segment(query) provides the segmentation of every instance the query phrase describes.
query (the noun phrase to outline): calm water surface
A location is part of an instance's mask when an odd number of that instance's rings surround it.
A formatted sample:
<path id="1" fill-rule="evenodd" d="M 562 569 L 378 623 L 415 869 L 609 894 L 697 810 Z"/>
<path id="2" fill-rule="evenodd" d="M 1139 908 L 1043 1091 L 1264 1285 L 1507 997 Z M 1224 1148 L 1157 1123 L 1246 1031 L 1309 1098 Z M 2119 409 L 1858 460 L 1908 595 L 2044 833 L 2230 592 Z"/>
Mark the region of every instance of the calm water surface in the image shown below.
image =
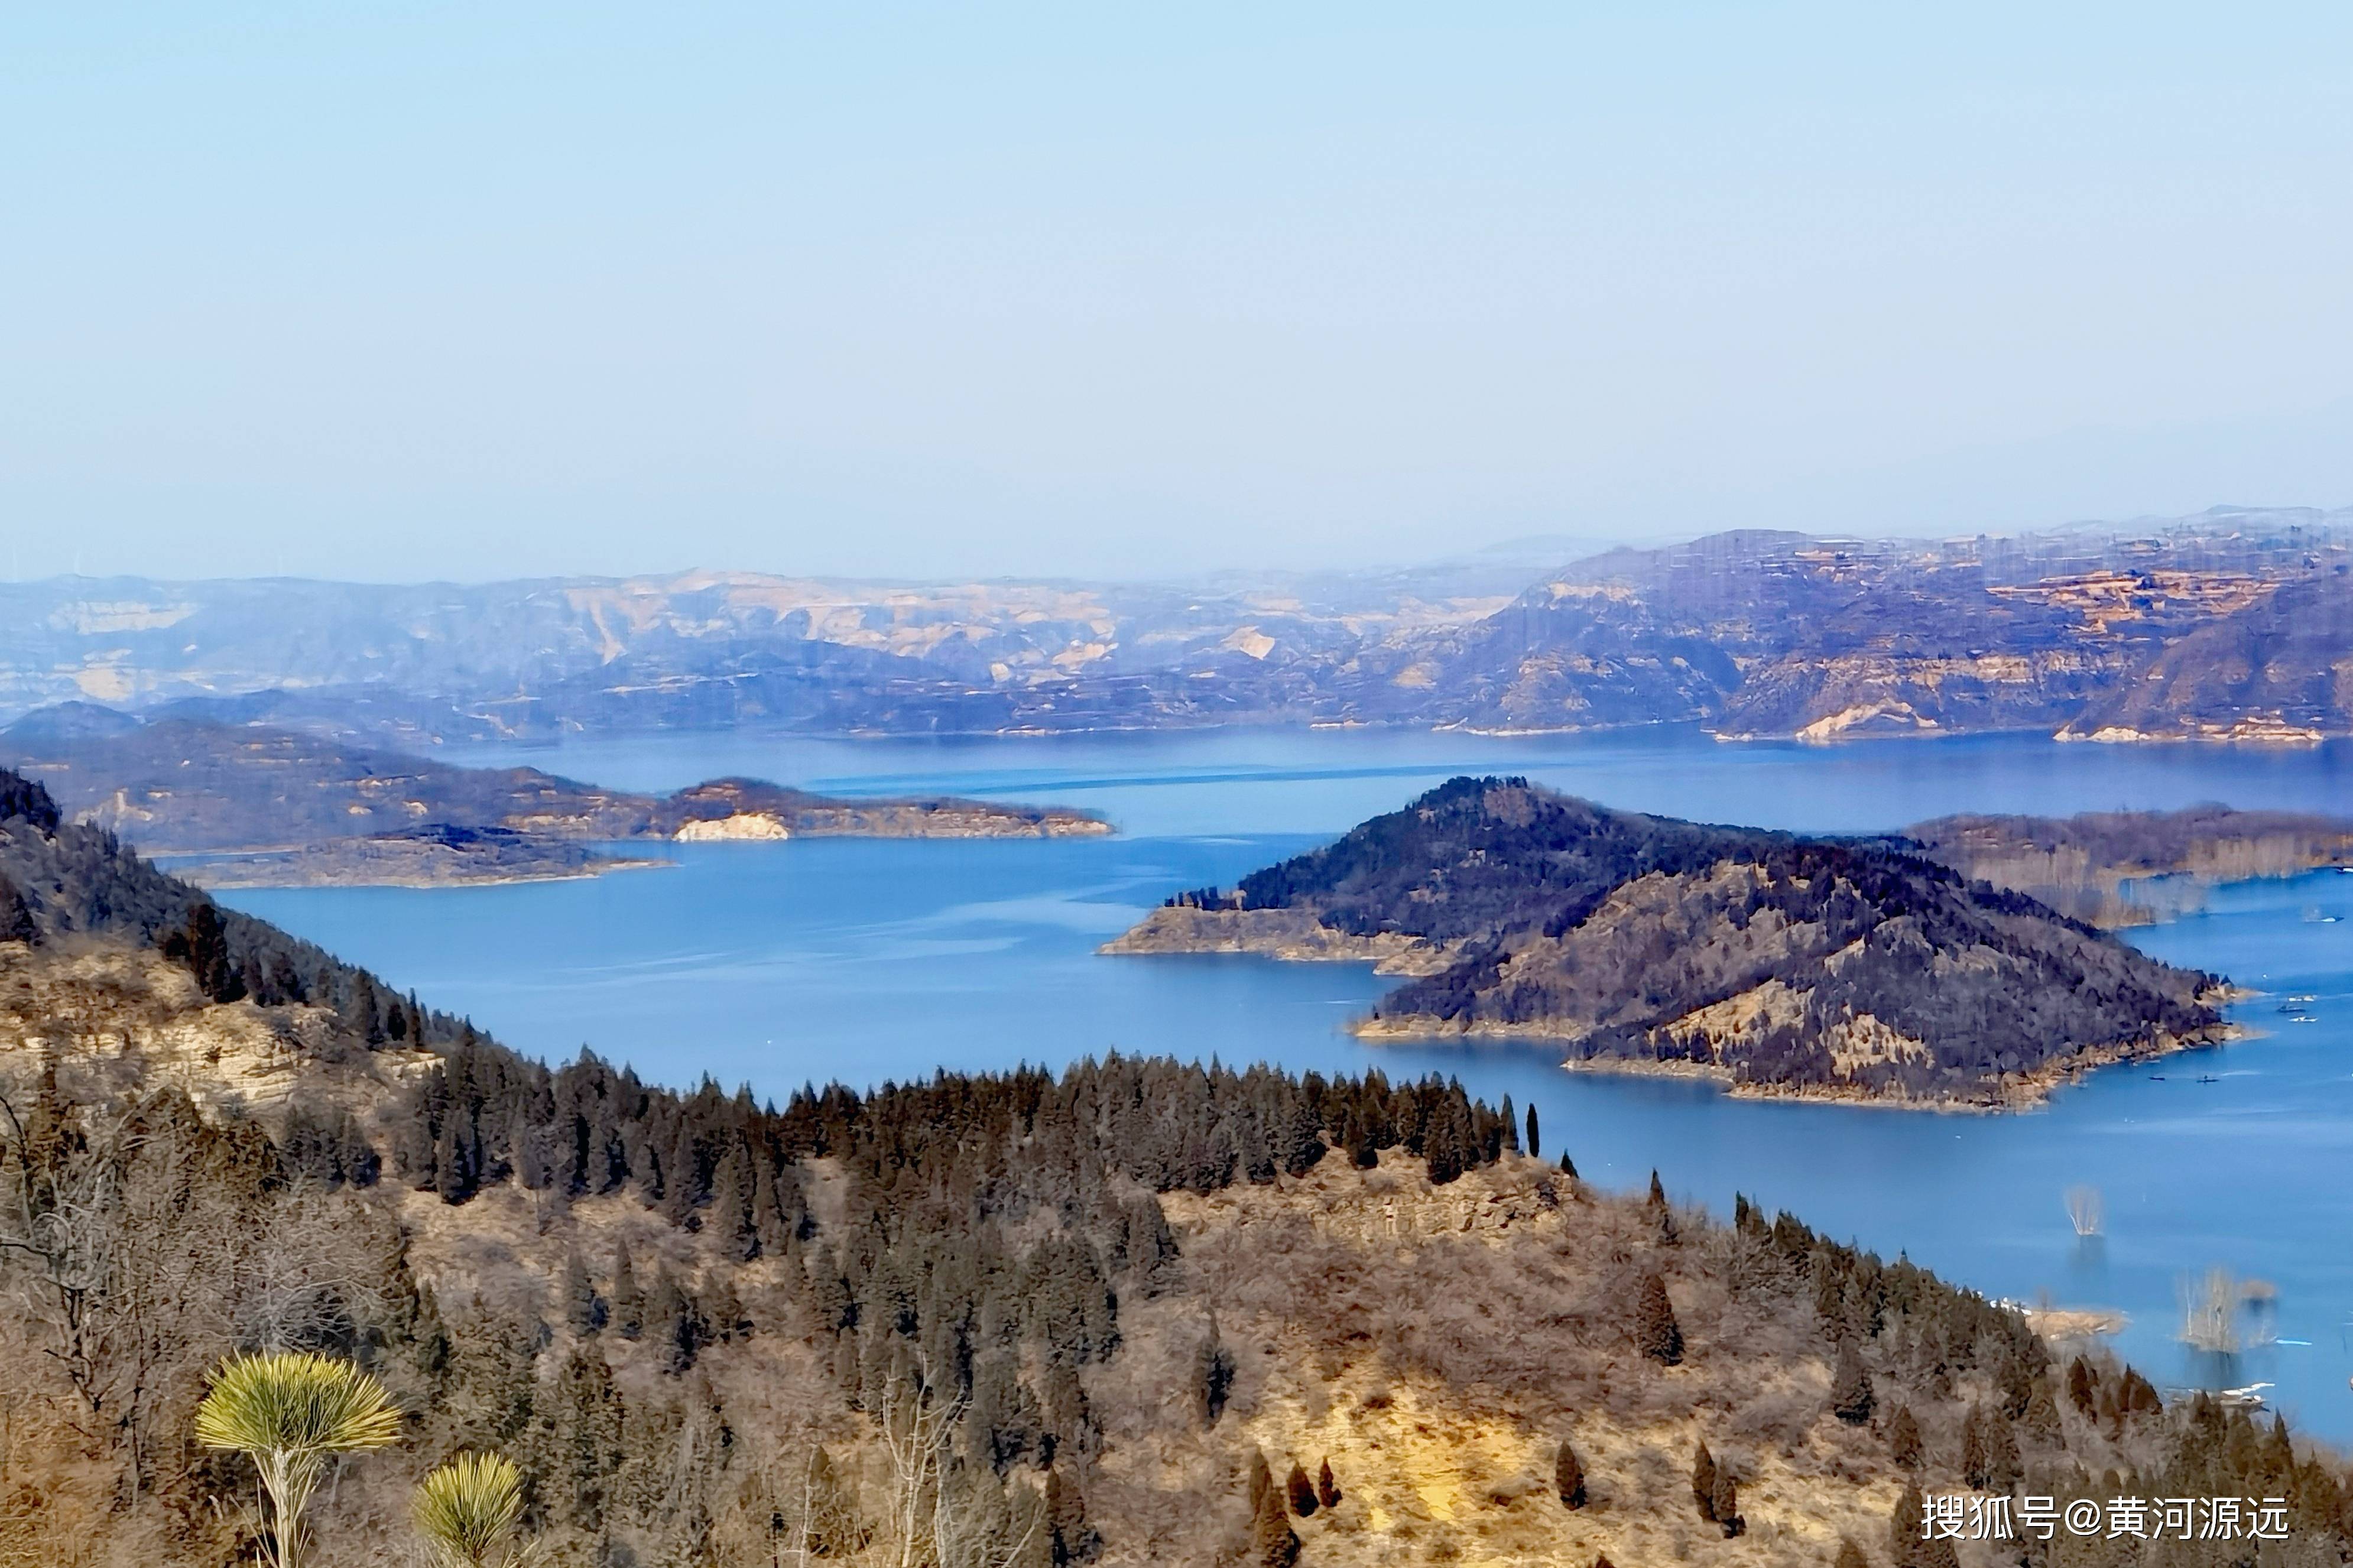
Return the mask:
<path id="1" fill-rule="evenodd" d="M 1720 744 L 1685 731 L 1629 736 L 1502 738 L 1355 731 L 1024 741 L 835 742 L 738 735 L 460 753 L 466 760 L 526 763 L 604 784 L 659 789 L 736 772 L 845 792 L 938 791 L 1090 805 L 1123 827 L 1113 840 L 1001 843 L 806 842 L 678 847 L 678 868 L 583 881 L 456 890 L 333 889 L 231 892 L 227 899 L 364 963 L 533 1053 L 565 1057 L 585 1045 L 676 1084 L 708 1075 L 779 1097 L 807 1079 L 859 1083 L 1127 1049 L 1326 1069 L 1453 1072 L 1481 1096 L 1539 1107 L 1547 1154 L 1567 1148 L 1588 1179 L 1629 1187 L 1658 1167 L 1672 1191 L 1725 1211 L 1739 1190 L 1892 1256 L 1899 1250 L 1991 1294 L 2118 1308 L 2132 1316 L 2119 1347 L 2161 1383 L 2270 1381 L 2289 1413 L 2319 1434 L 2353 1441 L 2353 1206 L 2342 1191 L 2353 1147 L 2353 875 L 2223 889 L 2200 914 L 2134 937 L 2159 957 L 2224 973 L 2267 994 L 2241 1011 L 2265 1037 L 2223 1049 L 2098 1073 L 2036 1114 L 1987 1117 L 1736 1101 L 1698 1084 L 1567 1075 L 1542 1047 L 1362 1047 L 1340 1027 L 1384 988 L 1363 965 L 1293 965 L 1244 958 L 1101 959 L 1092 950 L 1175 889 L 1220 882 L 1331 836 L 1460 771 L 1518 773 L 1617 806 L 1815 831 L 1881 829 L 1957 810 L 2063 812 L 2209 801 L 2353 812 L 2353 751 L 2068 746 L 2018 737 L 1827 747 Z M 2277 1286 L 2276 1345 L 2203 1367 L 2174 1342 L 2183 1281 L 2215 1266 Z M 2080 1183 L 2105 1194 L 2107 1235 L 2087 1245 L 2073 1236 L 2062 1194 Z"/>

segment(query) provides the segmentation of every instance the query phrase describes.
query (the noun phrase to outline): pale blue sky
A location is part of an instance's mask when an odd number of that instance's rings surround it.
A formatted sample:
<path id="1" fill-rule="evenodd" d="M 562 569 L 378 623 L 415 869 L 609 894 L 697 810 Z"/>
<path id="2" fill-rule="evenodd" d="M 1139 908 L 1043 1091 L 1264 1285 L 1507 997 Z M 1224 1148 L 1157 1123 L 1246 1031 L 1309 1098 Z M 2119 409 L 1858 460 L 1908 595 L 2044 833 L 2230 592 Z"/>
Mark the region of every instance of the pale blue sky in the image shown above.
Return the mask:
<path id="1" fill-rule="evenodd" d="M 1743 524 L 1939 532 L 2252 503 L 2353 503 L 2353 6 L 2091 5 L 1181 6 L 247 5 L 12 7 L 0 24 L 0 506 L 10 569 L 459 577 L 703 565 L 871 574 L 1129 574 L 1404 560 L 1533 532 L 1642 539 Z"/>

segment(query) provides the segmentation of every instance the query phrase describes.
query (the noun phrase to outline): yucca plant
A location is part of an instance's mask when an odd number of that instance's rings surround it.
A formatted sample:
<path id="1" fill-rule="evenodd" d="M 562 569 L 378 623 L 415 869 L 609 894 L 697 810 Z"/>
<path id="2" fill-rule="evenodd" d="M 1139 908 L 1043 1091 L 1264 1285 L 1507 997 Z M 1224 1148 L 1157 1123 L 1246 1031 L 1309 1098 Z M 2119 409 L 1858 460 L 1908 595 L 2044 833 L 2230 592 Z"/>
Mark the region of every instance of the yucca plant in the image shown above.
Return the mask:
<path id="1" fill-rule="evenodd" d="M 522 1477 L 516 1464 L 500 1454 L 463 1453 L 430 1472 L 417 1488 L 413 1499 L 414 1518 L 435 1568 L 517 1568 L 531 1558 L 530 1549 L 517 1541 L 516 1532 L 523 1510 Z"/>
<path id="2" fill-rule="evenodd" d="M 303 1513 L 333 1454 L 384 1448 L 398 1436 L 401 1414 L 381 1384 L 353 1363 L 311 1352 L 277 1352 L 232 1357 L 222 1364 L 196 1414 L 195 1436 L 206 1447 L 246 1453 L 257 1466 L 262 1494 L 260 1556 L 269 1568 L 300 1568 L 305 1552 Z"/>

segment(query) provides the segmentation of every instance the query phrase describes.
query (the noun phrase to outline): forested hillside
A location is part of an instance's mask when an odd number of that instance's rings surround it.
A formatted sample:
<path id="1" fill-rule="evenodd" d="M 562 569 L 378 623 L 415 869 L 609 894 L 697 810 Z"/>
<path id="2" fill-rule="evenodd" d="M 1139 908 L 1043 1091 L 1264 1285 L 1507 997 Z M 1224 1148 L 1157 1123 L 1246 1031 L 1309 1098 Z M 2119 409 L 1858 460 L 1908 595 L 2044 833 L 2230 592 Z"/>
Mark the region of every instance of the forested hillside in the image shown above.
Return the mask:
<path id="1" fill-rule="evenodd" d="M 807 1089 L 776 1108 L 709 1084 L 679 1094 L 592 1058 L 551 1070 L 261 924 L 227 917 L 0 773 L 0 857 L 13 890 L 0 951 L 0 1341 L 13 1395 L 0 1427 L 0 1564 L 226 1563 L 252 1557 L 247 1464 L 194 1443 L 190 1417 L 212 1371 L 233 1351 L 301 1348 L 355 1362 L 389 1389 L 402 1414 L 394 1447 L 338 1461 L 313 1503 L 317 1563 L 414 1562 L 404 1493 L 427 1467 L 466 1449 L 506 1452 L 525 1474 L 524 1532 L 562 1565 L 1529 1563 L 1953 1563 L 1914 1540 L 1921 1489 L 2280 1496 L 2291 1500 L 2295 1561 L 2335 1561 L 2348 1538 L 2339 1461 L 2205 1400 L 2170 1401 L 2111 1359 L 2053 1352 L 2016 1314 L 1746 1204 L 1724 1225 L 1665 1194 L 1606 1195 L 1539 1154 L 1540 1128 L 1436 1079 L 1409 1084 L 1126 1059 L 881 1088 Z M 2241 1562 L 2240 1542 L 2188 1543 L 2163 1560 L 2187 1568 Z"/>
<path id="2" fill-rule="evenodd" d="M 1498 1035 L 1559 1039 L 1575 1064 L 1712 1072 L 1751 1092 L 1833 1092 L 1922 1100 L 2014 1101 L 2078 1066 L 2223 1038 L 2216 981 L 2171 968 L 2022 894 L 1969 881 L 1902 841 L 1814 839 L 1608 810 L 1513 780 L 1459 778 L 1318 849 L 1245 877 L 1236 888 L 1184 893 L 1109 950 L 1124 952 L 1250 950 L 1292 956 L 1370 956 L 1411 975 L 1359 1028 L 1375 1035 Z"/>

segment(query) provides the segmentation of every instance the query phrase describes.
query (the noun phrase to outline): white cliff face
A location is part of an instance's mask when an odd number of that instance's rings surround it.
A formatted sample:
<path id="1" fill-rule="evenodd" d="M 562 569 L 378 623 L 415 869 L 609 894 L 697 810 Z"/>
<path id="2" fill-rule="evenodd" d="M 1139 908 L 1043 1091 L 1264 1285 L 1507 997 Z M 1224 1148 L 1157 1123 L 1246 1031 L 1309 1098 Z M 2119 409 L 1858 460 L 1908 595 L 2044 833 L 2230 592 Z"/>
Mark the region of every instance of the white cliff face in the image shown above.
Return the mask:
<path id="1" fill-rule="evenodd" d="M 723 817 L 691 821 L 681 825 L 672 836 L 675 841 L 687 842 L 736 840 L 784 840 L 791 836 L 786 826 L 776 816 L 765 813 L 738 813 Z"/>

